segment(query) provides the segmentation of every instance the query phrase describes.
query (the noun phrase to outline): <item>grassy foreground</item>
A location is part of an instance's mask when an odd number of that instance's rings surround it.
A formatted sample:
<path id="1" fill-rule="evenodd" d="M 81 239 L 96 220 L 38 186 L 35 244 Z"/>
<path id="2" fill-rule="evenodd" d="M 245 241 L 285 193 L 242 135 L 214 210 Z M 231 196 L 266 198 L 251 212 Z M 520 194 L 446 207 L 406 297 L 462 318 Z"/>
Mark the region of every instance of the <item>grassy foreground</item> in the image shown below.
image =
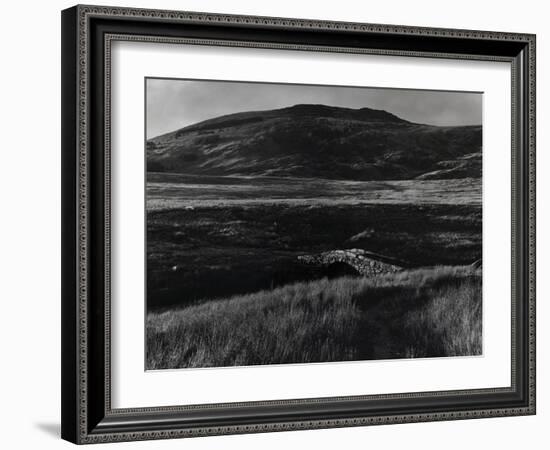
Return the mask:
<path id="1" fill-rule="evenodd" d="M 156 369 L 340 361 L 393 358 L 480 355 L 482 350 L 482 324 L 481 273 L 474 272 L 468 267 L 458 266 L 413 270 L 371 278 L 344 277 L 292 284 L 271 290 L 219 300 L 208 301 L 195 305 L 147 315 L 146 369 Z"/>

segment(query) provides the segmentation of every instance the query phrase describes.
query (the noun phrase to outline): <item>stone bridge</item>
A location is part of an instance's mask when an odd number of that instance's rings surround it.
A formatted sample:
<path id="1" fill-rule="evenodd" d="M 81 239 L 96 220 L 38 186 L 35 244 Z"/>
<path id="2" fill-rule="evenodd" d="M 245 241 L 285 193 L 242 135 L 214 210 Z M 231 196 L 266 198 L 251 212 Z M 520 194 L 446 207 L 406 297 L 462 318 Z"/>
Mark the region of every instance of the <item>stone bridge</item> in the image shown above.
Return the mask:
<path id="1" fill-rule="evenodd" d="M 366 276 L 370 276 L 401 271 L 406 265 L 406 263 L 361 249 L 347 249 L 345 250 L 336 250 L 310 255 L 298 256 L 298 260 L 305 264 L 318 266 L 329 269 L 347 266 L 352 269 L 349 273 L 355 272 L 360 275 Z M 346 274 L 343 270 L 341 274 Z"/>

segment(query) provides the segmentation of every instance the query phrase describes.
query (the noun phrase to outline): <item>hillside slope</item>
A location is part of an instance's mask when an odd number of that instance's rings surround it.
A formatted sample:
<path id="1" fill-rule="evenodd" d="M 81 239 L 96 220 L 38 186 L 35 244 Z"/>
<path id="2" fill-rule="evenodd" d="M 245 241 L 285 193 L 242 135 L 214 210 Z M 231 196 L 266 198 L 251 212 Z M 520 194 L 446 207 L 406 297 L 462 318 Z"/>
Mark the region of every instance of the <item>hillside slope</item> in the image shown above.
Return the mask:
<path id="1" fill-rule="evenodd" d="M 164 369 L 190 367 L 213 367 L 294 363 L 304 363 L 422 357 L 466 356 L 481 354 L 482 319 L 481 296 L 481 275 L 467 266 L 426 268 L 373 277 L 346 277 L 297 283 L 274 289 L 226 299 L 205 302 L 185 308 L 148 313 L 146 323 L 147 369 Z"/>
<path id="2" fill-rule="evenodd" d="M 481 177 L 481 126 L 441 127 L 411 123 L 385 111 L 366 108 L 355 109 L 318 105 L 296 105 L 282 109 L 232 114 L 204 121 L 149 140 L 147 144 L 147 164 L 149 172 L 169 172 L 206 175 L 272 176 L 362 180 L 399 180 L 416 178 L 435 179 Z"/>

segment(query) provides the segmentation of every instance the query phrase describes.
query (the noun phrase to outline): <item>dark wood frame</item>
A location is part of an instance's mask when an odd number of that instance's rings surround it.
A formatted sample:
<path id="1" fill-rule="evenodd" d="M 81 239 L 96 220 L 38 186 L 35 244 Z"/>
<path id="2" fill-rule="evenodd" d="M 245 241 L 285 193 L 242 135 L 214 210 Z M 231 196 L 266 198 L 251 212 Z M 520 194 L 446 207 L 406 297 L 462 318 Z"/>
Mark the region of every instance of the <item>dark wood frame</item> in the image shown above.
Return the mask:
<path id="1" fill-rule="evenodd" d="M 87 443 L 334 427 L 534 414 L 535 410 L 535 35 L 289 19 L 89 6 L 76 6 L 62 12 L 62 438 L 77 443 Z M 114 40 L 139 40 L 159 42 L 185 42 L 200 45 L 218 45 L 445 58 L 508 61 L 512 66 L 512 286 L 512 385 L 505 388 L 328 398 L 224 404 L 127 409 L 112 409 L 110 399 L 110 115 L 110 43 Z"/>

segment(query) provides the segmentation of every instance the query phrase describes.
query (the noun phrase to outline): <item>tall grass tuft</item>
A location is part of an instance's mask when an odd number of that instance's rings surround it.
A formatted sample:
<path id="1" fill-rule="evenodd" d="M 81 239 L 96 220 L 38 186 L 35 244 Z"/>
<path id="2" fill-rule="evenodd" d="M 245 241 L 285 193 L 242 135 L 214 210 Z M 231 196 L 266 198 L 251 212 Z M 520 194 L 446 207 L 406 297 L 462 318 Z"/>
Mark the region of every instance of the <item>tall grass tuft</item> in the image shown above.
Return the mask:
<path id="1" fill-rule="evenodd" d="M 289 285 L 272 290 L 220 300 L 214 300 L 181 309 L 147 314 L 147 369 L 153 369 L 317 362 L 410 357 L 473 355 L 481 353 L 481 277 L 465 267 L 438 267 L 403 272 L 371 278 L 344 277 L 330 280 L 326 279 Z"/>
<path id="2" fill-rule="evenodd" d="M 474 280 L 467 280 L 459 284 L 442 287 L 433 291 L 430 300 L 420 309 L 406 314 L 404 321 L 404 327 L 409 345 L 407 356 L 414 357 L 480 355 L 482 351 L 482 318 L 481 285 Z"/>

